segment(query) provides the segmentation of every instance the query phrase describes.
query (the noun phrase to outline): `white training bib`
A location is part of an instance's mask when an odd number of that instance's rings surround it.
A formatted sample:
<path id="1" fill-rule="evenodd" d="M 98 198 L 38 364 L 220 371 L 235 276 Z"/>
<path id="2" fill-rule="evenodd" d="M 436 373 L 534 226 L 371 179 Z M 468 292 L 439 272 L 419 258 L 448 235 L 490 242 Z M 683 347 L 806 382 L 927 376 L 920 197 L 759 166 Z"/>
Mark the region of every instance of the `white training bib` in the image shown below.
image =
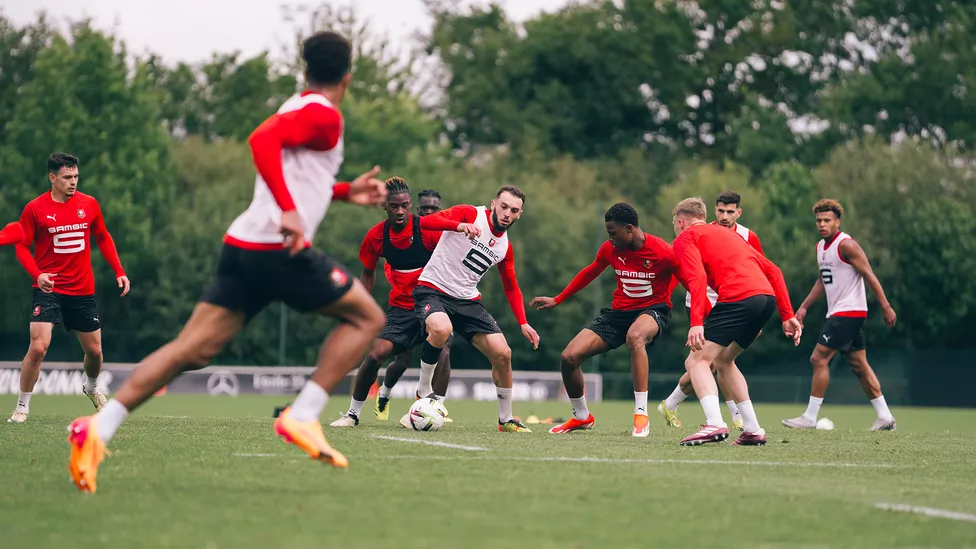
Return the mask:
<path id="1" fill-rule="evenodd" d="M 846 261 L 840 256 L 839 249 L 841 242 L 851 238 L 848 234 L 840 232 L 826 249 L 825 242 L 821 239 L 817 245 L 817 257 L 820 270 L 820 276 L 825 289 L 828 306 L 827 318 L 843 312 L 867 312 L 867 305 L 865 287 L 863 277 Z"/>
<path id="2" fill-rule="evenodd" d="M 736 224 L 734 231 L 748 243 L 748 241 L 750 230 L 746 227 L 739 224 Z M 716 291 L 710 287 L 707 287 L 707 297 L 713 308 L 717 304 L 718 295 Z M 686 298 L 685 303 L 687 308 L 691 309 L 691 296 L 690 292 L 686 292 Z"/>
<path id="3" fill-rule="evenodd" d="M 509 241 L 506 233 L 501 236 L 494 236 L 486 207 L 478 206 L 476 220 L 472 223 L 482 231 L 478 238 L 469 238 L 464 233 L 444 231 L 431 257 L 418 280 L 429 283 L 451 296 L 460 299 L 476 299 L 480 297 L 478 284 L 488 270 L 500 263 L 508 253 Z"/>

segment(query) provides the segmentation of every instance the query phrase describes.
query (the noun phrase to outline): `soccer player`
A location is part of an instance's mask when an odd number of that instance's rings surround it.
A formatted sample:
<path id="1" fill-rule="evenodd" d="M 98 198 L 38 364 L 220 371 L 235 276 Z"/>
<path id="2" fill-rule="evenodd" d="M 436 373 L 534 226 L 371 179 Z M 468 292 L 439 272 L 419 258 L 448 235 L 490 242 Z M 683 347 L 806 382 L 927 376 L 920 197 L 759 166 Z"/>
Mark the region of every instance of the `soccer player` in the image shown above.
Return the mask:
<path id="1" fill-rule="evenodd" d="M 779 268 L 732 232 L 722 227 L 706 224 L 706 204 L 699 198 L 687 198 L 677 204 L 673 212 L 673 224 L 677 237 L 672 245 L 679 264 L 679 280 L 692 293 L 691 323 L 687 343 L 691 350 L 685 365 L 705 414 L 706 421 L 697 432 L 681 440 L 680 445 L 697 445 L 724 440 L 730 435 L 721 415 L 716 382 L 711 370 L 713 364 L 736 403 L 744 423 L 744 433 L 732 444 L 743 445 L 764 445 L 766 441 L 765 431 L 761 428 L 749 397 L 747 382 L 734 363 L 737 356 L 751 345 L 774 310 L 778 308 L 784 331 L 798 346 L 802 330 L 799 322 L 794 316 L 785 281 Z M 705 319 L 708 306 L 707 287 L 713 287 L 718 293 L 717 303 Z"/>
<path id="2" fill-rule="evenodd" d="M 730 190 L 717 195 L 714 211 L 717 219 L 712 224 L 717 225 L 731 229 L 758 252 L 763 255 L 763 250 L 759 239 L 755 232 L 742 225 L 738 224 L 738 220 L 742 213 L 741 205 L 741 196 L 736 192 Z M 693 389 L 689 373 L 685 372 L 681 377 L 678 384 L 670 396 L 659 404 L 657 409 L 665 420 L 666 424 L 672 427 L 680 427 L 681 423 L 678 417 L 677 406 L 693 393 Z M 743 422 L 734 401 L 726 397 L 726 403 L 733 421 L 733 428 L 743 431 Z M 712 308 L 716 304 L 718 295 L 710 286 L 707 290 L 707 295 Z M 685 303 L 686 307 L 690 314 L 691 304 L 691 293 L 687 291 Z M 718 381 L 720 389 L 722 385 L 721 377 Z"/>
<path id="3" fill-rule="evenodd" d="M 896 430 L 896 422 L 885 401 L 878 378 L 867 361 L 865 340 L 862 328 L 867 316 L 865 280 L 880 303 L 884 321 L 889 329 L 896 324 L 896 316 L 863 250 L 854 239 L 839 229 L 844 209 L 838 201 L 824 198 L 814 205 L 813 210 L 821 239 L 816 248 L 820 277 L 797 311 L 796 318 L 802 322 L 810 306 L 826 294 L 827 302 L 827 319 L 820 337 L 810 357 L 813 373 L 811 393 L 807 409 L 800 417 L 783 420 L 784 425 L 791 428 L 812 429 L 816 427 L 817 417 L 830 380 L 829 364 L 838 351 L 845 356 L 877 414 L 877 418 L 870 431 Z"/>
<path id="4" fill-rule="evenodd" d="M 86 377 L 82 390 L 98 411 L 106 404 L 106 394 L 96 385 L 102 366 L 101 326 L 95 296 L 95 283 L 91 260 L 90 240 L 93 234 L 102 255 L 114 272 L 123 297 L 129 292 L 130 283 L 125 274 L 113 240 L 105 224 L 98 200 L 77 190 L 79 179 L 79 159 L 69 154 L 55 153 L 48 157 L 47 166 L 51 189 L 28 203 L 19 221 L 24 231 L 24 240 L 16 244 L 16 257 L 34 282 L 30 322 L 30 345 L 21 365 L 20 390 L 17 404 L 7 422 L 22 423 L 28 419 L 30 402 L 43 360 L 50 344 L 55 324 L 61 323 L 66 331 L 75 331 L 84 353 L 84 369 Z"/>
<path id="5" fill-rule="evenodd" d="M 421 370 L 418 395 L 433 395 L 432 379 L 441 350 L 454 331 L 483 353 L 491 364 L 499 410 L 498 429 L 504 432 L 531 432 L 522 422 L 514 418 L 512 411 L 513 384 L 510 348 L 497 323 L 481 303 L 477 285 L 488 270 L 497 265 L 506 296 L 521 327 L 522 334 L 537 350 L 540 336 L 527 322 L 523 296 L 516 279 L 514 254 L 507 232 L 523 213 L 525 193 L 517 187 L 508 184 L 499 189 L 489 208 L 481 206 L 459 205 L 422 218 L 420 225 L 423 230 L 445 231 L 414 289 L 415 308 L 424 320 L 427 336 L 421 351 Z"/>
<path id="6" fill-rule="evenodd" d="M 580 331 L 561 353 L 560 363 L 564 384 L 572 405 L 573 415 L 569 420 L 550 429 L 549 433 L 560 434 L 592 428 L 595 421 L 586 404 L 581 364 L 590 357 L 607 352 L 626 343 L 630 352 L 635 400 L 633 437 L 645 437 L 650 434 L 647 407 L 648 359 L 646 348 L 667 328 L 671 315 L 671 296 L 677 264 L 671 246 L 663 240 L 640 230 L 636 208 L 626 203 L 616 203 L 605 212 L 605 225 L 609 239 L 599 249 L 593 263 L 581 270 L 557 297 L 536 297 L 529 304 L 541 310 L 554 308 L 585 287 L 609 267 L 613 268 L 617 281 L 610 309 L 601 309 L 601 314 Z"/>
<path id="7" fill-rule="evenodd" d="M 69 428 L 71 478 L 80 490 L 95 493 L 98 467 L 104 456 L 105 447 L 129 414 L 183 371 L 205 367 L 245 325 L 247 321 L 277 299 L 298 310 L 335 318 L 340 321 L 327 337 L 320 352 L 317 367 L 291 406 L 282 411 L 275 423 L 276 433 L 315 459 L 339 467 L 347 467 L 347 459 L 327 443 L 318 419 L 329 398 L 328 393 L 361 361 L 385 322 L 383 312 L 358 280 L 343 266 L 328 256 L 311 248 L 311 241 L 332 200 L 342 200 L 364 205 L 381 203 L 386 194 L 384 181 L 375 179 L 379 166 L 358 177 L 351 183 L 335 183 L 343 158 L 343 119 L 338 107 L 349 87 L 352 50 L 349 41 L 335 32 L 317 32 L 304 41 L 302 48 L 308 89 L 291 97 L 248 138 L 257 174 L 251 205 L 228 228 L 214 278 L 178 337 L 143 360 L 115 395 L 97 415 L 74 419 Z"/>
<path id="8" fill-rule="evenodd" d="M 332 427 L 352 427 L 359 424 L 361 411 L 381 365 L 392 355 L 399 356 L 419 345 L 424 339 L 422 322 L 414 309 L 413 291 L 423 268 L 429 260 L 443 232 L 421 230 L 419 216 L 411 215 L 412 203 L 409 187 L 401 177 L 394 177 L 386 181 L 387 198 L 384 206 L 388 219 L 372 227 L 364 239 L 360 249 L 360 259 L 363 264 L 363 271 L 360 280 L 368 291 L 372 291 L 375 281 L 375 268 L 380 258 L 386 258 L 385 273 L 391 285 L 386 324 L 358 371 L 354 382 L 350 408 L 343 416 L 331 423 Z M 388 419 L 390 390 L 396 381 L 388 373 L 376 405 L 375 413 L 378 419 L 384 421 Z M 449 353 L 448 345 L 444 346 L 440 358 Z"/>

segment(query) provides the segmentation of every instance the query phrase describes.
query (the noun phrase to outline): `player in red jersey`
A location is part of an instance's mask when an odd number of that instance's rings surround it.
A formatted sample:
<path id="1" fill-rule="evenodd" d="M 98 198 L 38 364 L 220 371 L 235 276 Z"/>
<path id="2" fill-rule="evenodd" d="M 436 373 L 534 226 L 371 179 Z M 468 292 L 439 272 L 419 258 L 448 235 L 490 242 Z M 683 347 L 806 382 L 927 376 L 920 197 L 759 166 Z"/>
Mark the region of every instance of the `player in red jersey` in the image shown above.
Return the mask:
<path id="1" fill-rule="evenodd" d="M 491 267 L 498 266 L 505 294 L 520 325 L 523 336 L 538 349 L 539 335 L 527 322 L 522 294 L 516 279 L 513 250 L 507 232 L 522 214 L 526 194 L 518 187 L 507 185 L 499 189 L 490 207 L 462 205 L 422 218 L 420 225 L 422 229 L 444 232 L 414 291 L 415 307 L 424 320 L 427 336 L 421 351 L 421 371 L 418 395 L 435 397 L 431 383 L 441 349 L 454 332 L 467 340 L 490 361 L 499 409 L 498 430 L 504 432 L 530 432 L 522 422 L 514 418 L 512 411 L 512 379 L 511 350 L 497 323 L 480 301 L 479 282 Z"/>
<path id="2" fill-rule="evenodd" d="M 420 344 L 424 338 L 420 317 L 415 313 L 412 293 L 423 268 L 429 260 L 442 232 L 420 230 L 420 216 L 411 215 L 412 203 L 409 188 L 403 178 L 395 177 L 386 182 L 388 194 L 385 204 L 388 219 L 372 227 L 364 239 L 360 249 L 360 258 L 364 268 L 360 279 L 368 291 L 372 291 L 375 281 L 375 268 L 381 257 L 386 259 L 385 274 L 391 285 L 386 323 L 355 377 L 349 410 L 329 425 L 335 427 L 352 427 L 359 424 L 361 412 L 372 386 L 376 381 L 379 368 L 391 355 L 400 356 Z M 376 417 L 384 422 L 389 416 L 389 388 L 377 401 Z M 439 360 L 450 354 L 446 344 Z"/>
<path id="3" fill-rule="evenodd" d="M 98 201 L 93 197 L 77 191 L 79 177 L 78 158 L 68 154 L 54 153 L 48 159 L 48 173 L 52 189 L 29 202 L 22 213 L 20 224 L 24 231 L 24 241 L 17 244 L 16 256 L 34 282 L 30 324 L 30 346 L 22 362 L 18 402 L 7 422 L 20 424 L 28 419 L 31 396 L 39 375 L 41 365 L 51 341 L 54 325 L 61 322 L 66 331 L 75 331 L 84 353 L 84 370 L 87 377 L 82 390 L 98 411 L 106 404 L 106 395 L 96 384 L 102 365 L 101 327 L 95 296 L 95 282 L 91 263 L 90 242 L 93 235 L 103 256 L 113 269 L 123 296 L 128 293 L 130 284 L 121 264 L 114 242 L 106 227 Z M 29 247 L 32 242 L 34 249 L 33 256 Z"/>
<path id="4" fill-rule="evenodd" d="M 744 432 L 733 444 L 744 445 L 765 445 L 765 432 L 760 426 L 751 402 L 746 381 L 734 363 L 737 356 L 751 345 L 774 310 L 778 308 L 785 334 L 793 338 L 795 346 L 799 344 L 802 329 L 794 315 L 786 285 L 780 269 L 730 230 L 706 223 L 706 205 L 700 198 L 688 198 L 678 203 L 673 212 L 673 224 L 677 237 L 674 242 L 674 252 L 680 265 L 679 280 L 692 294 L 691 321 L 687 344 L 692 349 L 685 364 L 707 419 L 698 432 L 683 439 L 680 445 L 697 445 L 727 439 L 729 433 L 721 415 L 716 382 L 711 370 L 712 364 L 724 379 L 725 386 L 736 403 L 744 421 Z M 713 287 L 719 293 L 716 305 L 710 311 L 706 287 Z"/>
<path id="5" fill-rule="evenodd" d="M 316 368 L 291 406 L 285 409 L 275 421 L 276 434 L 297 445 L 313 459 L 344 469 L 349 461 L 326 441 L 318 418 L 328 400 L 328 393 L 361 361 L 385 322 L 383 312 L 358 280 L 343 265 L 311 247 L 311 242 L 333 199 L 375 206 L 386 197 L 385 182 L 375 179 L 379 166 L 348 183 L 335 182 L 343 159 L 343 120 L 338 107 L 349 87 L 352 49 L 348 40 L 335 32 L 319 32 L 306 39 L 302 48 L 308 89 L 291 97 L 250 135 L 249 141 L 257 173 L 251 205 L 228 227 L 213 283 L 207 288 L 178 337 L 143 360 L 115 395 L 96 415 L 74 419 L 69 428 L 70 461 L 69 468 L 73 482 L 80 490 L 95 493 L 98 467 L 105 455 L 105 447 L 131 412 L 183 371 L 204 368 L 254 316 L 274 301 L 282 301 L 297 310 L 339 319 L 322 346 Z"/>
<path id="6" fill-rule="evenodd" d="M 757 234 L 743 225 L 739 224 L 738 220 L 742 213 L 741 205 L 741 196 L 733 191 L 725 191 L 717 196 L 714 211 L 717 219 L 712 224 L 728 228 L 736 233 L 759 253 L 764 253 Z M 659 404 L 657 408 L 667 424 L 672 427 L 680 427 L 681 423 L 678 417 L 677 409 L 678 405 L 694 392 L 690 376 L 686 371 L 681 377 L 678 384 L 670 396 Z M 726 403 L 733 421 L 733 428 L 743 431 L 743 422 L 734 401 L 727 397 Z M 718 295 L 710 286 L 706 292 L 710 303 L 713 308 L 717 301 Z M 691 293 L 686 292 L 686 308 L 689 314 L 691 306 Z M 723 393 L 727 395 L 720 376 L 717 382 Z"/>
<path id="7" fill-rule="evenodd" d="M 617 283 L 610 309 L 606 308 L 569 343 L 560 356 L 560 363 L 564 384 L 572 405 L 573 416 L 567 421 L 550 429 L 549 433 L 560 434 L 594 427 L 595 419 L 587 408 L 581 364 L 590 357 L 607 352 L 626 343 L 630 352 L 635 400 L 633 437 L 646 437 L 650 433 L 647 409 L 648 361 L 646 346 L 653 343 L 666 329 L 670 320 L 672 306 L 670 297 L 676 283 L 673 277 L 677 264 L 671 246 L 661 239 L 641 231 L 638 222 L 638 212 L 628 203 L 617 203 L 606 212 L 604 220 L 609 239 L 599 249 L 595 260 L 580 272 L 557 297 L 536 297 L 529 304 L 541 310 L 554 308 L 595 280 L 607 267 L 612 267 L 616 275 Z"/>
<path id="8" fill-rule="evenodd" d="M 10 222 L 2 229 L 0 229 L 0 246 L 12 245 L 24 242 L 25 234 L 23 227 L 19 222 Z"/>

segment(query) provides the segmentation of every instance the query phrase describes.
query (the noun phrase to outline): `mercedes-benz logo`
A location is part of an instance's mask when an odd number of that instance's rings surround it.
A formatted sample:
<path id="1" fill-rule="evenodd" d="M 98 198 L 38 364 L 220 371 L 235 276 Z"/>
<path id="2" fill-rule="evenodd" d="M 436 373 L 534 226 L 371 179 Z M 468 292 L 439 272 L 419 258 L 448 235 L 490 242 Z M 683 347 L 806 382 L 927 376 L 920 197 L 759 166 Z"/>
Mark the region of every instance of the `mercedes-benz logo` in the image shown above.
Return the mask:
<path id="1" fill-rule="evenodd" d="M 221 395 L 238 396 L 239 392 L 239 384 L 236 376 L 228 370 L 217 370 L 211 375 L 207 381 L 207 391 L 209 395 L 214 396 Z"/>

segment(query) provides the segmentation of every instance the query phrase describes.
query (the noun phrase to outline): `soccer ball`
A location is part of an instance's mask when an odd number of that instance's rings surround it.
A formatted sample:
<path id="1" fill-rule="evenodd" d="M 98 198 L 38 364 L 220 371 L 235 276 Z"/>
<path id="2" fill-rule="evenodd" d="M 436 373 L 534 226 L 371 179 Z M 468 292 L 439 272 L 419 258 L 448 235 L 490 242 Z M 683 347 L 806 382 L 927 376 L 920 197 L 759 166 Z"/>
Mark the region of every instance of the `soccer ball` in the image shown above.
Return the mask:
<path id="1" fill-rule="evenodd" d="M 824 417 L 819 419 L 816 424 L 816 430 L 834 430 L 834 423 L 828 418 Z"/>
<path id="2" fill-rule="evenodd" d="M 421 398 L 413 403 L 408 413 L 411 426 L 417 431 L 438 431 L 443 425 L 447 411 L 443 404 L 437 400 L 432 398 Z"/>

